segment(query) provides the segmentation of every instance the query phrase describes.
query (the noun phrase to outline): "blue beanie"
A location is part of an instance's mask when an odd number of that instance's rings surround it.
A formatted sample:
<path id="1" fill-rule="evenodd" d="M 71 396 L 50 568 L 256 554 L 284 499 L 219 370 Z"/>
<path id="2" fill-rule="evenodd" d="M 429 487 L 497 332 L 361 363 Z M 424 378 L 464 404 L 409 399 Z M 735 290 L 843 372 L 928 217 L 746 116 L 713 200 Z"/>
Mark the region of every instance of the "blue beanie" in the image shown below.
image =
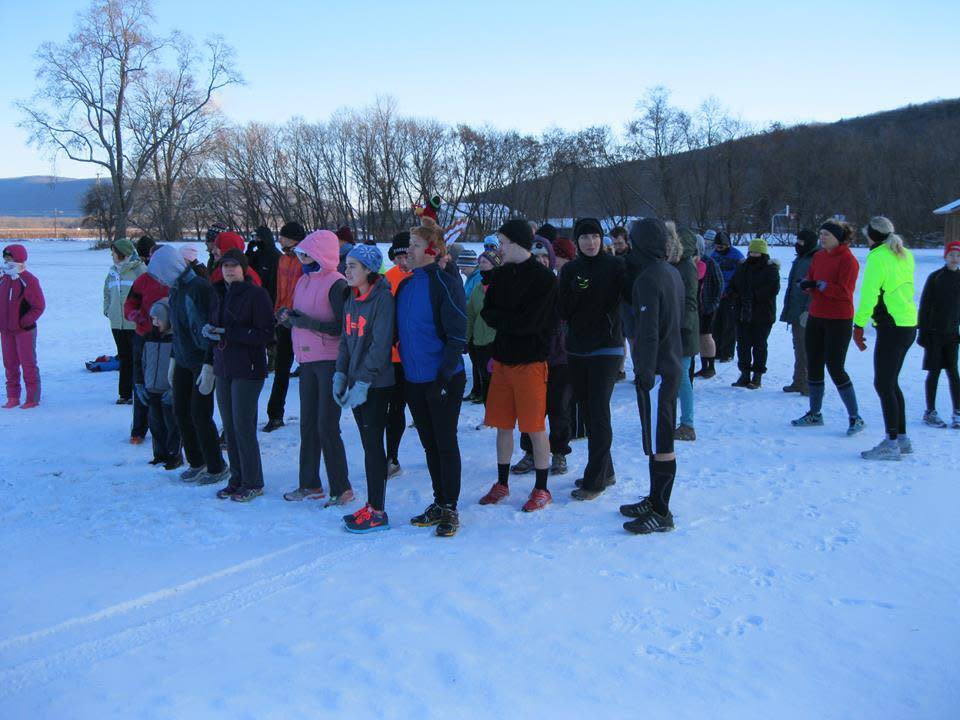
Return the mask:
<path id="1" fill-rule="evenodd" d="M 347 258 L 352 257 L 356 259 L 372 272 L 379 272 L 383 262 L 382 254 L 379 248 L 375 245 L 357 244 L 347 253 Z"/>

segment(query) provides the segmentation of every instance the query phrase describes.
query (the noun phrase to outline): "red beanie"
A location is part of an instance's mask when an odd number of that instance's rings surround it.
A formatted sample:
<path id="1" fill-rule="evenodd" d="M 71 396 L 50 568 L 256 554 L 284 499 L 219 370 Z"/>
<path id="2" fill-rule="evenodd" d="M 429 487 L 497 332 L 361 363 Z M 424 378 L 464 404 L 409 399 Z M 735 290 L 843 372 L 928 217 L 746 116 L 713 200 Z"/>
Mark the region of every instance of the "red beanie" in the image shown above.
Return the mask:
<path id="1" fill-rule="evenodd" d="M 945 247 L 944 254 L 945 255 L 951 252 L 960 252 L 960 241 L 952 241 L 947 243 Z"/>
<path id="2" fill-rule="evenodd" d="M 243 238 L 239 234 L 227 231 L 225 231 L 216 236 L 215 245 L 224 253 L 232 249 L 236 249 L 243 252 L 245 245 Z"/>

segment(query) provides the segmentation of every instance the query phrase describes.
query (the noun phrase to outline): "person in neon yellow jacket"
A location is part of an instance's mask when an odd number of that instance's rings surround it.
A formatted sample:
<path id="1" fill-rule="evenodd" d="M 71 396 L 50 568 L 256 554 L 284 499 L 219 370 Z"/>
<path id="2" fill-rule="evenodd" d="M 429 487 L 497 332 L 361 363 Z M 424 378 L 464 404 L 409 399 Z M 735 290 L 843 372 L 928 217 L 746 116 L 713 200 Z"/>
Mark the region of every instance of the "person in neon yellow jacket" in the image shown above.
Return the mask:
<path id="1" fill-rule="evenodd" d="M 875 447 L 861 453 L 863 459 L 880 460 L 900 460 L 902 455 L 912 453 L 912 445 L 906 434 L 906 418 L 904 397 L 897 381 L 907 352 L 916 339 L 918 311 L 914 298 L 914 258 L 888 218 L 878 216 L 871 219 L 863 231 L 870 244 L 858 307 L 854 317 L 854 341 L 862 352 L 867 346 L 864 337 L 864 325 L 872 320 L 877 332 L 876 345 L 874 353 L 874 386 L 880 399 L 887 436 Z"/>

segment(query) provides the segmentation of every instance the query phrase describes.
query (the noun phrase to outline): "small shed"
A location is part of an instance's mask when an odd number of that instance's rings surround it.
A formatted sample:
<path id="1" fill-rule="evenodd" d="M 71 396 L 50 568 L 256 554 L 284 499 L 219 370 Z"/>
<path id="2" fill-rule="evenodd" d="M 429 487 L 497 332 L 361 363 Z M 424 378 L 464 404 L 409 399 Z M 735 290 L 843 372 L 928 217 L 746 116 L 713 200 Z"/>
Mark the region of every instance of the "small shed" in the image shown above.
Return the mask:
<path id="1" fill-rule="evenodd" d="M 960 199 L 956 200 L 933 211 L 937 215 L 945 216 L 945 243 L 956 241 L 960 241 Z"/>

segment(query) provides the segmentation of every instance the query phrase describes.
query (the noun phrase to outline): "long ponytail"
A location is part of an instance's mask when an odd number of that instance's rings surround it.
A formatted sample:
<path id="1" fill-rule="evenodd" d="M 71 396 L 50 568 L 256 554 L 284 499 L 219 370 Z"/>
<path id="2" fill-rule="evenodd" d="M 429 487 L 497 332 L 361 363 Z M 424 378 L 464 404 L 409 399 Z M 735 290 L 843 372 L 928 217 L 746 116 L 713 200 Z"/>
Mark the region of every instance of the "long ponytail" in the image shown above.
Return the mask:
<path id="1" fill-rule="evenodd" d="M 901 236 L 895 233 L 895 228 L 892 222 L 887 218 L 883 216 L 874 216 L 863 230 L 864 236 L 874 245 L 885 244 L 893 254 L 899 258 L 905 257 L 904 242 Z"/>

